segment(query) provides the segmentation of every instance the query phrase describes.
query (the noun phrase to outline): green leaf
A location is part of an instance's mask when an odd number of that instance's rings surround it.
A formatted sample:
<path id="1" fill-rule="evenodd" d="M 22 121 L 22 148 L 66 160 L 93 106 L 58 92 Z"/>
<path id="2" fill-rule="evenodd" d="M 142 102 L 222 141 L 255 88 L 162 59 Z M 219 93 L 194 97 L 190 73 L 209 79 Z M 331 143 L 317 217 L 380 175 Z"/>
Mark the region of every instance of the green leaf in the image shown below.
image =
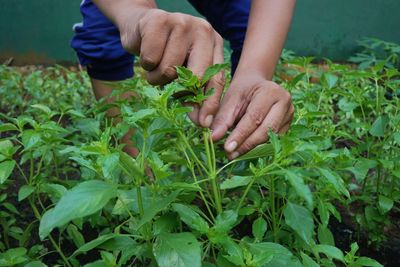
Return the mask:
<path id="1" fill-rule="evenodd" d="M 34 192 L 35 188 L 33 186 L 29 185 L 24 185 L 19 189 L 18 196 L 18 201 L 22 201 L 23 200 L 29 196 Z"/>
<path id="2" fill-rule="evenodd" d="M 355 265 L 355 266 L 366 267 L 366 266 L 371 267 L 383 267 L 383 265 L 378 262 L 377 261 L 367 257 L 360 257 L 356 260 Z"/>
<path id="3" fill-rule="evenodd" d="M 222 246 L 225 253 L 224 253 L 223 257 L 227 260 L 232 263 L 236 266 L 244 266 L 244 262 L 243 252 L 240 246 L 233 241 L 230 237 L 226 236 L 224 236 L 224 237 L 220 239 L 218 243 Z"/>
<path id="4" fill-rule="evenodd" d="M 386 115 L 382 115 L 384 116 L 379 116 L 375 121 L 371 127 L 371 128 L 369 132 L 372 136 L 378 137 L 382 137 L 385 135 L 385 131 L 386 127 L 389 122 L 389 117 Z"/>
<path id="5" fill-rule="evenodd" d="M 281 266 L 300 267 L 301 265 L 297 258 L 286 248 L 281 245 L 275 243 L 269 242 L 265 242 L 261 243 L 252 244 L 252 243 L 247 244 L 248 247 L 253 256 L 252 259 L 252 266 L 271 266 L 269 267 L 277 266 Z"/>
<path id="6" fill-rule="evenodd" d="M 333 246 L 327 245 L 316 245 L 313 247 L 313 251 L 316 253 L 322 253 L 326 255 L 327 257 L 331 258 L 344 262 L 344 257 L 343 252 L 339 249 Z"/>
<path id="7" fill-rule="evenodd" d="M 311 258 L 307 255 L 302 252 L 301 251 L 301 255 L 303 262 L 303 267 L 320 267 L 320 265 L 319 265 Z"/>
<path id="8" fill-rule="evenodd" d="M 308 186 L 304 184 L 304 182 L 303 178 L 294 171 L 289 169 L 284 171 L 285 175 L 286 178 L 293 187 L 298 195 L 305 200 L 309 206 L 313 206 L 313 201 L 312 194 Z"/>
<path id="9" fill-rule="evenodd" d="M 24 265 L 24 267 L 46 267 L 48 266 L 40 261 L 33 261 L 31 262 L 30 262 Z"/>
<path id="10" fill-rule="evenodd" d="M 85 241 L 83 235 L 81 234 L 76 226 L 72 224 L 69 224 L 67 228 L 67 232 L 70 238 L 71 238 L 74 243 L 78 248 L 84 245 L 85 243 Z"/>
<path id="11" fill-rule="evenodd" d="M 72 220 L 90 215 L 102 209 L 108 202 L 112 198 L 117 197 L 117 190 L 116 186 L 102 181 L 93 180 L 91 181 L 82 182 L 72 189 L 66 192 L 54 208 L 45 212 L 40 223 L 39 230 L 39 235 L 42 240 L 56 227 L 62 226 Z"/>
<path id="12" fill-rule="evenodd" d="M 14 169 L 16 162 L 13 160 L 7 160 L 0 163 L 0 184 L 3 184 L 9 177 L 12 173 Z"/>
<path id="13" fill-rule="evenodd" d="M 322 80 L 326 86 L 330 89 L 332 89 L 336 84 L 338 80 L 338 77 L 336 75 L 329 73 L 324 73 L 322 76 Z"/>
<path id="14" fill-rule="evenodd" d="M 231 189 L 248 185 L 252 179 L 252 177 L 248 176 L 234 176 L 230 178 L 225 180 L 221 183 L 220 187 L 222 190 Z"/>
<path id="15" fill-rule="evenodd" d="M 329 245 L 334 246 L 335 246 L 334 238 L 332 233 L 329 229 L 329 228 L 320 224 L 318 227 L 318 239 L 321 244 Z"/>
<path id="16" fill-rule="evenodd" d="M 327 168 L 318 168 L 319 171 L 324 178 L 334 187 L 337 192 L 344 195 L 349 198 L 351 196 L 346 188 L 345 184 L 341 177 L 337 174 L 335 173 L 331 170 Z"/>
<path id="17" fill-rule="evenodd" d="M 252 227 L 252 232 L 254 237 L 258 240 L 262 240 L 267 230 L 267 222 L 261 217 L 259 217 L 253 222 Z"/>
<path id="18" fill-rule="evenodd" d="M 386 213 L 391 210 L 394 204 L 394 201 L 391 199 L 383 195 L 379 195 L 379 207 L 383 213 Z"/>
<path id="19" fill-rule="evenodd" d="M 0 266 L 12 266 L 23 263 L 24 262 L 28 260 L 27 255 L 26 257 L 27 249 L 25 248 L 20 247 L 18 248 L 13 248 L 9 249 L 3 253 L 0 253 Z"/>
<path id="20" fill-rule="evenodd" d="M 209 226 L 207 222 L 197 213 L 194 210 L 187 206 L 180 204 L 173 204 L 172 206 L 173 210 L 177 212 L 179 215 L 182 221 L 186 224 L 191 228 L 203 234 L 207 233 L 209 229 Z"/>
<path id="21" fill-rule="evenodd" d="M 50 108 L 44 105 L 40 104 L 35 104 L 31 105 L 31 107 L 36 109 L 40 110 L 48 115 L 52 114 L 51 113 L 51 112 Z"/>
<path id="22" fill-rule="evenodd" d="M 156 241 L 153 247 L 153 253 L 159 266 L 162 267 L 201 267 L 201 248 L 200 244 L 196 239 L 193 234 L 189 233 L 163 233 L 157 237 Z"/>
<path id="23" fill-rule="evenodd" d="M 216 217 L 216 219 L 214 227 L 215 231 L 221 233 L 226 233 L 230 230 L 232 229 L 236 222 L 238 216 L 236 212 L 232 210 L 226 210 L 224 211 Z"/>
<path id="24" fill-rule="evenodd" d="M 214 76 L 221 71 L 227 68 L 228 66 L 229 65 L 225 63 L 223 64 L 215 64 L 209 67 L 205 72 L 202 79 L 202 85 L 204 85 Z"/>
<path id="25" fill-rule="evenodd" d="M 87 252 L 99 246 L 109 240 L 119 236 L 119 234 L 109 233 L 111 234 L 107 234 L 100 236 L 93 240 L 79 247 L 73 254 L 73 256 L 75 256 L 79 254 Z"/>
<path id="26" fill-rule="evenodd" d="M 5 123 L 1 125 L 0 126 L 0 133 L 10 131 L 18 131 L 18 128 L 14 125 L 10 123 Z"/>
<path id="27" fill-rule="evenodd" d="M 179 194 L 180 191 L 174 191 L 169 195 L 161 200 L 157 202 L 154 202 L 144 210 L 144 214 L 140 221 L 138 223 L 137 227 L 138 229 L 148 222 L 149 222 L 161 211 L 166 209 L 176 198 Z"/>
<path id="28" fill-rule="evenodd" d="M 270 144 L 262 144 L 260 145 L 259 145 L 247 153 L 233 160 L 232 163 L 244 160 L 247 160 L 261 158 L 272 156 L 274 155 L 274 149 L 272 145 Z"/>
<path id="29" fill-rule="evenodd" d="M 197 87 L 201 87 L 200 84 L 199 78 L 195 75 L 193 73 L 190 69 L 184 67 L 178 66 L 177 65 L 176 69 L 178 77 L 178 82 L 185 87 L 189 89 L 197 89 Z"/>
<path id="30" fill-rule="evenodd" d="M 309 246 L 312 242 L 312 238 L 314 225 L 312 216 L 311 212 L 307 209 L 299 205 L 289 202 L 288 202 L 284 211 L 285 220 L 286 224 L 294 230 Z"/>

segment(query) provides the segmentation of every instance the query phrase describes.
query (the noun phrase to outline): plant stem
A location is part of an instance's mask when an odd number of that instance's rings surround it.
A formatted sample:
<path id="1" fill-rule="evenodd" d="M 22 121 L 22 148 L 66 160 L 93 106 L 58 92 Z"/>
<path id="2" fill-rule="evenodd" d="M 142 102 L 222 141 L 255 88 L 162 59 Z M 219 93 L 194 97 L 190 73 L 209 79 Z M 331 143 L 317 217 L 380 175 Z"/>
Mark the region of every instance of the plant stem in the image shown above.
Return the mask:
<path id="1" fill-rule="evenodd" d="M 62 251 L 57 243 L 49 233 L 49 239 L 55 249 L 59 254 L 64 262 L 68 267 L 71 267 L 71 265 L 66 257 Z M 29 197 L 29 202 L 31 207 L 34 212 L 36 218 L 40 221 L 42 216 L 41 215 L 36 206 L 33 202 L 31 197 Z"/>

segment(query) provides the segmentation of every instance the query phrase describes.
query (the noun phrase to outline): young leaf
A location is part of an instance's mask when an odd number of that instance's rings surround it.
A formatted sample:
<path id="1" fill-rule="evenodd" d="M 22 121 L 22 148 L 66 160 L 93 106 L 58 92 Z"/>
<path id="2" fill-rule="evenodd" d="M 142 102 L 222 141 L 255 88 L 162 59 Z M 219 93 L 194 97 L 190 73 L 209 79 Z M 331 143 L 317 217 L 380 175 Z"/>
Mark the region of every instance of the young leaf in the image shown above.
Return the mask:
<path id="1" fill-rule="evenodd" d="M 299 175 L 293 170 L 293 171 L 289 169 L 284 171 L 285 175 L 286 178 L 293 187 L 298 195 L 305 200 L 309 206 L 313 206 L 313 201 L 312 194 L 308 186 L 304 184 L 303 178 Z"/>
<path id="2" fill-rule="evenodd" d="M 232 162 L 236 162 L 244 160 L 248 160 L 253 159 L 262 158 L 275 155 L 274 154 L 274 149 L 272 145 L 270 144 L 263 144 L 259 145 L 247 153 L 233 160 Z"/>
<path id="3" fill-rule="evenodd" d="M 230 178 L 226 180 L 225 180 L 221 183 L 220 188 L 224 190 L 229 189 L 231 189 L 239 187 L 248 185 L 252 179 L 252 177 L 248 176 L 234 176 Z"/>
<path id="4" fill-rule="evenodd" d="M 23 200 L 33 193 L 35 189 L 33 186 L 29 185 L 24 185 L 19 189 L 18 196 L 18 201 L 22 201 Z"/>
<path id="5" fill-rule="evenodd" d="M 349 198 L 350 196 L 349 191 L 347 190 L 345 185 L 344 182 L 341 177 L 329 169 L 327 168 L 318 168 L 318 169 L 321 174 L 329 183 L 333 185 L 333 186 L 337 192 L 344 195 Z"/>
<path id="6" fill-rule="evenodd" d="M 3 184 L 9 177 L 12 173 L 14 169 L 16 162 L 13 160 L 7 160 L 0 163 L 0 184 Z"/>
<path id="7" fill-rule="evenodd" d="M 253 235 L 256 239 L 257 240 L 262 240 L 264 236 L 266 231 L 267 231 L 267 223 L 262 217 L 259 217 L 253 222 L 252 227 L 252 231 Z"/>
<path id="8" fill-rule="evenodd" d="M 327 257 L 331 258 L 344 262 L 344 257 L 343 252 L 339 249 L 335 247 L 328 245 L 316 245 L 313 247 L 313 251 L 316 253 L 322 253 L 326 255 Z"/>
<path id="9" fill-rule="evenodd" d="M 204 85 L 214 76 L 221 71 L 227 68 L 228 64 L 224 63 L 225 64 L 216 64 L 212 66 L 209 67 L 205 72 L 202 79 L 202 85 Z"/>
<path id="10" fill-rule="evenodd" d="M 193 234 L 189 233 L 161 233 L 157 238 L 155 243 L 153 247 L 153 253 L 157 262 L 160 267 L 201 267 L 201 248 L 200 244 L 196 239 Z"/>
<path id="11" fill-rule="evenodd" d="M 312 238 L 314 226 L 313 219 L 311 214 L 309 210 L 299 205 L 289 202 L 288 202 L 284 211 L 285 220 L 286 224 L 290 227 L 308 244 L 312 244 Z"/>
<path id="12" fill-rule="evenodd" d="M 116 186 L 102 181 L 93 180 L 91 181 L 82 182 L 72 189 L 66 192 L 54 208 L 45 212 L 40 223 L 39 230 L 39 234 L 42 241 L 55 227 L 59 227 L 64 225 L 70 221 L 75 219 L 84 217 L 92 214 L 103 208 L 111 198 L 117 197 L 117 190 Z"/>
<path id="13" fill-rule="evenodd" d="M 177 212 L 179 215 L 182 221 L 188 225 L 191 228 L 203 234 L 207 233 L 209 229 L 209 226 L 207 222 L 197 213 L 192 209 L 191 208 L 181 204 L 173 204 L 172 206 L 173 210 Z"/>
<path id="14" fill-rule="evenodd" d="M 383 195 L 379 195 L 379 207 L 383 213 L 386 213 L 391 210 L 394 204 L 394 201 L 391 199 Z"/>
<path id="15" fill-rule="evenodd" d="M 380 116 L 376 119 L 371 128 L 369 132 L 372 136 L 378 137 L 382 137 L 384 136 L 386 127 L 389 122 L 389 117 L 386 115 L 382 116 Z"/>

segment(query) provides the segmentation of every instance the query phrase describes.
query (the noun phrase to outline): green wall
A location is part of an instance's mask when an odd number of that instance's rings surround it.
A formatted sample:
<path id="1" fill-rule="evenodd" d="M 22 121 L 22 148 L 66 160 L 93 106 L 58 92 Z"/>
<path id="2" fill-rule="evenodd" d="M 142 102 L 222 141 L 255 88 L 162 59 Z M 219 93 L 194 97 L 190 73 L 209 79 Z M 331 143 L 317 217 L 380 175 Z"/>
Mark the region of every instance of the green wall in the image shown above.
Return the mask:
<path id="1" fill-rule="evenodd" d="M 286 48 L 291 49 L 302 55 L 313 55 L 332 58 L 338 60 L 345 60 L 356 48 L 356 40 L 366 36 L 379 38 L 388 41 L 400 43 L 399 27 L 400 23 L 400 0 L 353 0 L 349 1 L 343 0 L 298 0 L 295 15 L 290 33 L 287 41 Z M 79 6 L 80 0 L 0 0 L 0 63 L 13 56 L 16 64 L 39 63 L 55 63 L 76 62 L 75 54 L 69 46 L 69 41 L 72 36 L 72 24 L 80 21 Z M 161 7 L 170 10 L 193 13 L 193 8 L 185 1 L 158 0 Z"/>

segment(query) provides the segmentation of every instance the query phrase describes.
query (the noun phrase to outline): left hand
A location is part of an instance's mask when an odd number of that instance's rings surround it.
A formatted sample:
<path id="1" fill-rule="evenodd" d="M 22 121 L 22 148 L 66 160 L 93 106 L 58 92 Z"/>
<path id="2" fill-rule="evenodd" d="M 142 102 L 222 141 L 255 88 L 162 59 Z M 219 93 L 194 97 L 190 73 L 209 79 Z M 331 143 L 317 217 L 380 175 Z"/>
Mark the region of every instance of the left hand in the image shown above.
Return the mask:
<path id="1" fill-rule="evenodd" d="M 294 113 L 294 109 L 289 92 L 274 82 L 265 79 L 262 75 L 251 73 L 252 74 L 235 75 L 231 84 L 222 101 L 220 108 L 213 121 L 211 128 L 213 131 L 213 140 L 220 140 L 225 134 L 230 129 L 237 123 L 226 140 L 224 147 L 229 158 L 233 159 L 247 152 L 256 146 L 267 141 L 269 128 L 276 133 L 280 134 L 285 132 L 289 129 Z"/>

